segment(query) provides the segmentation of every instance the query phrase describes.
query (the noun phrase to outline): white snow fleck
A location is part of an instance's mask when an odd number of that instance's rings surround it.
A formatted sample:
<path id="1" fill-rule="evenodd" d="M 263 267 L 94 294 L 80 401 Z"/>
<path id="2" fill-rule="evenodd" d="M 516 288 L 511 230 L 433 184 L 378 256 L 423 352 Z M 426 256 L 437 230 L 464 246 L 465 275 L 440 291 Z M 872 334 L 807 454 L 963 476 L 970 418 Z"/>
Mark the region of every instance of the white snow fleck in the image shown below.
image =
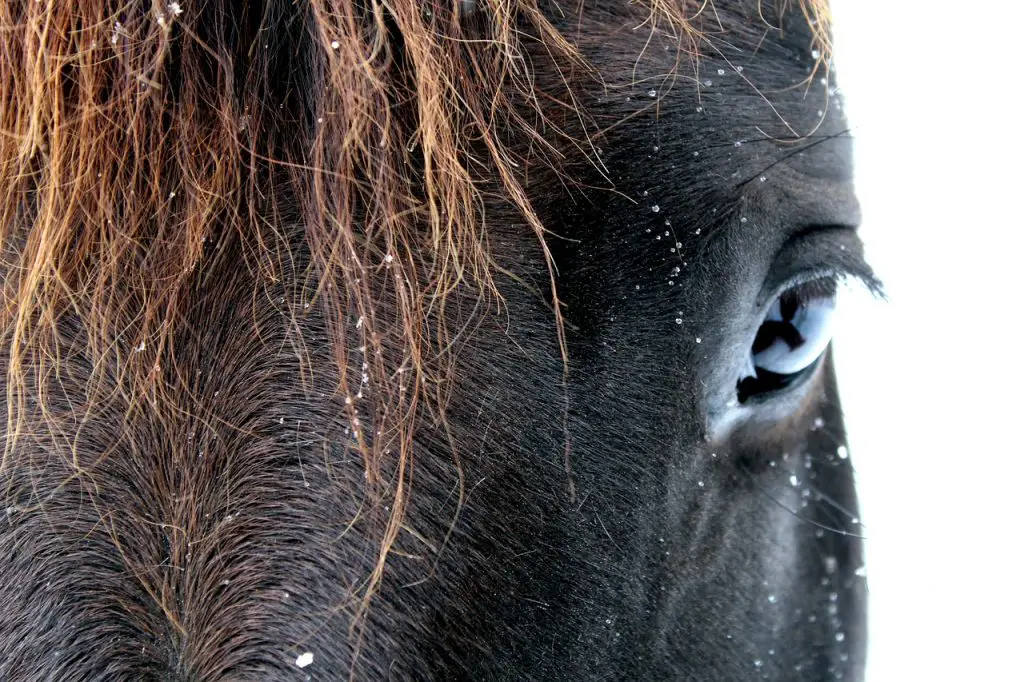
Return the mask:
<path id="1" fill-rule="evenodd" d="M 656 204 L 651 207 L 652 212 L 657 213 L 660 211 L 660 206 Z"/>
<path id="2" fill-rule="evenodd" d="M 701 337 L 696 337 L 695 340 L 696 343 L 699 344 L 700 344 L 702 340 Z"/>
<path id="3" fill-rule="evenodd" d="M 795 487 L 799 485 L 799 481 L 796 475 L 790 475 L 789 480 L 790 484 Z"/>
<path id="4" fill-rule="evenodd" d="M 179 16 L 182 14 L 183 10 L 179 2 L 171 2 L 168 7 L 169 12 L 175 16 Z"/>
<path id="5" fill-rule="evenodd" d="M 849 455 L 848 450 L 845 445 L 840 445 L 837 449 L 837 454 L 840 459 L 847 459 Z"/>
<path id="6" fill-rule="evenodd" d="M 301 668 L 307 667 L 313 663 L 314 657 L 313 653 L 308 651 L 301 654 L 297 657 L 295 661 L 295 665 Z"/>

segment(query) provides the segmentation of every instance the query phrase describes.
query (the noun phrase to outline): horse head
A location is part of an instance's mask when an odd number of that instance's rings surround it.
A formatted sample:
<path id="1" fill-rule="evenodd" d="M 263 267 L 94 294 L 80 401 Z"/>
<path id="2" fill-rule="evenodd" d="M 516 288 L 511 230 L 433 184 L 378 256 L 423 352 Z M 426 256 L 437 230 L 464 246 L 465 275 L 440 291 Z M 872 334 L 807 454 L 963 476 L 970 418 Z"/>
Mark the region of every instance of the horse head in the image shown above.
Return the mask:
<path id="1" fill-rule="evenodd" d="M 0 266 L 3 272 L 4 453 L 0 471 L 7 512 L 0 531 L 0 674 L 9 680 L 268 679 L 858 679 L 864 674 L 866 589 L 854 483 L 828 344 L 838 288 L 848 278 L 877 286 L 862 256 L 847 129 L 830 60 L 827 6 L 817 0 L 794 3 L 599 0 L 572 6 L 528 1 L 82 2 L 44 3 L 24 0 L 0 8 Z"/>

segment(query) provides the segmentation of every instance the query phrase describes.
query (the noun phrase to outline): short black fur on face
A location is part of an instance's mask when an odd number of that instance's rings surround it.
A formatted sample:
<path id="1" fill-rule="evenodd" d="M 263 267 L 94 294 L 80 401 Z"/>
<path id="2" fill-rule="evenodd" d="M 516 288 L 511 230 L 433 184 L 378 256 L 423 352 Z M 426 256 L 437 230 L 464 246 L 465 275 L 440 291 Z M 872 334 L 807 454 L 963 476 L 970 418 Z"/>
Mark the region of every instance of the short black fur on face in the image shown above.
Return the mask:
<path id="1" fill-rule="evenodd" d="M 67 434 L 25 433 L 2 476 L 8 514 L 0 522 L 0 678 L 7 680 L 482 680 L 858 680 L 864 676 L 866 587 L 854 484 L 830 356 L 799 387 L 738 405 L 736 381 L 766 307 L 781 290 L 827 272 L 871 279 L 860 255 L 849 139 L 833 80 L 812 50 L 811 27 L 798 9 L 779 14 L 746 0 L 719 3 L 681 65 L 676 41 L 647 29 L 625 3 L 602 2 L 578 16 L 545 9 L 600 76 L 580 76 L 580 103 L 551 103 L 549 125 L 566 133 L 546 153 L 562 158 L 523 170 L 529 199 L 547 230 L 565 326 L 565 364 L 551 306 L 551 284 L 540 244 L 498 191 L 485 195 L 486 234 L 502 303 L 482 310 L 473 294 L 456 291 L 444 306 L 448 319 L 466 323 L 451 345 L 444 420 L 424 414 L 416 429 L 410 499 L 376 595 L 356 620 L 360 590 L 379 560 L 379 539 L 362 524 L 364 465 L 352 448 L 354 425 L 338 392 L 327 317 L 305 304 L 303 230 L 283 215 L 279 237 L 292 243 L 286 277 L 265 290 L 245 261 L 245 235 L 221 234 L 201 278 L 177 303 L 183 322 L 174 340 L 170 406 L 153 419 L 131 419 L 149 398 L 83 408 L 93 377 L 75 321 L 60 321 L 61 364 L 50 409 L 80 416 Z M 564 79 L 537 46 L 532 77 L 539 97 L 563 91 Z M 301 72 L 308 46 L 296 41 L 287 67 Z M 83 479 L 52 463 L 75 459 L 89 470 Z M 301 108 L 301 94 L 285 92 L 280 106 Z M 187 401 L 195 399 L 209 411 L 200 419 Z M 298 22 L 281 3 L 279 23 Z"/>

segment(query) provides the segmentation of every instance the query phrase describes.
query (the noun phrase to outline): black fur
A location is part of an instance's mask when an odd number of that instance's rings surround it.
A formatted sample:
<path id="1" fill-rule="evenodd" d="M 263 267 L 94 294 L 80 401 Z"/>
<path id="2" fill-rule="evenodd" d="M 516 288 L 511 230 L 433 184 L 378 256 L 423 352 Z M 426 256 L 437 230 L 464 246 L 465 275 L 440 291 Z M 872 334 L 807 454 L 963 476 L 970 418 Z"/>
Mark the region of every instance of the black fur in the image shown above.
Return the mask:
<path id="1" fill-rule="evenodd" d="M 193 332 L 179 342 L 181 391 L 198 392 L 222 422 L 155 417 L 126 435 L 118 429 L 128 405 L 111 403 L 90 414 L 75 440 L 79 455 L 96 463 L 94 489 L 41 464 L 70 451 L 45 438 L 28 439 L 22 467 L 5 478 L 9 507 L 0 527 L 0 678 L 8 680 L 215 680 L 361 679 L 514 680 L 858 680 L 864 674 L 866 590 L 851 464 L 837 453 L 845 435 L 830 361 L 802 391 L 755 406 L 733 420 L 736 377 L 731 362 L 758 324 L 765 292 L 823 263 L 860 269 L 848 136 L 837 101 L 820 82 L 803 16 L 790 10 L 782 33 L 764 28 L 751 3 L 715 3 L 726 31 L 708 31 L 696 73 L 685 64 L 670 78 L 677 54 L 622 12 L 598 9 L 579 27 L 583 49 L 608 86 L 587 85 L 585 107 L 605 134 L 592 141 L 604 168 L 570 159 L 578 185 L 563 184 L 550 168 L 535 168 L 528 189 L 551 235 L 568 332 L 569 376 L 563 370 L 540 250 L 519 217 L 498 201 L 488 207 L 488 239 L 501 265 L 516 277 L 500 281 L 506 305 L 478 320 L 459 346 L 446 430 L 425 417 L 418 435 L 411 508 L 361 637 L 349 636 L 354 595 L 376 561 L 378 546 L 361 524 L 349 526 L 361 506 L 362 463 L 346 449 L 348 424 L 337 398 L 322 318 L 314 314 L 295 322 L 299 284 L 253 298 L 253 280 L 233 256 L 242 247 L 227 237 L 187 315 Z M 204 532 L 181 543 L 169 520 L 187 506 Z M 560 76 L 542 69 L 536 76 L 538 90 L 558 90 Z M 176 626 L 157 603 L 168 599 L 183 616 Z M 89 375 L 71 356 L 63 370 L 71 378 Z M 193 491 L 188 502 L 159 495 L 168 488 Z M 68 411 L 85 400 L 69 380 Z M 168 442 L 193 442 L 188 462 Z M 300 670 L 294 658 L 312 651 L 314 664 Z"/>

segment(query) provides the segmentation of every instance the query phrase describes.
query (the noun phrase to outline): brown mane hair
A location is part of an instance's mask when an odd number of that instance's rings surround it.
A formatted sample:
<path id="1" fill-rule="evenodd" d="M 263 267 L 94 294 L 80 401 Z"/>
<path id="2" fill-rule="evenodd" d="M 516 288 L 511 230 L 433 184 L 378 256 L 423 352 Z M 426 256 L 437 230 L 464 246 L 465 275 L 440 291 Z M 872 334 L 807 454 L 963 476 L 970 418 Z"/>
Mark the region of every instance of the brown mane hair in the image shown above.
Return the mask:
<path id="1" fill-rule="evenodd" d="M 281 225 L 299 224 L 311 265 L 302 275 L 310 299 L 324 312 L 357 447 L 362 452 L 370 501 L 385 512 L 376 569 L 362 587 L 365 604 L 379 585 L 412 485 L 415 420 L 429 414 L 442 423 L 449 372 L 446 350 L 458 330 L 445 322 L 445 302 L 457 286 L 478 292 L 481 300 L 499 303 L 482 197 L 497 190 L 519 213 L 542 245 L 546 231 L 531 207 L 525 171 L 527 163 L 515 150 L 526 140 L 549 158 L 558 158 L 552 139 L 587 147 L 547 123 L 526 51 L 539 44 L 567 84 L 562 106 L 573 109 L 572 83 L 597 76 L 573 44 L 572 32 L 558 29 L 534 1 L 308 0 L 296 19 L 282 27 L 275 3 L 263 3 L 261 16 L 233 4 L 184 0 L 13 0 L 0 4 L 0 258 L 2 284 L 1 341 L 7 347 L 5 442 L 0 472 L 15 465 L 15 442 L 67 431 L 69 419 L 87 419 L 92 407 L 111 399 L 108 386 L 131 407 L 128 421 L 194 409 L 177 373 L 173 346 L 185 294 L 203 285 L 205 243 L 231 233 L 244 245 L 245 266 L 268 285 L 288 276 L 292 245 Z M 618 11 L 638 14 L 637 31 L 659 31 L 678 38 L 680 54 L 698 55 L 703 27 L 714 27 L 714 2 L 647 0 Z M 84 334 L 79 343 L 94 377 L 113 377 L 111 382 L 96 381 L 81 417 L 54 409 L 50 392 L 68 350 L 61 321 L 74 320 Z M 798 4 L 814 28 L 822 60 L 828 49 L 827 6 L 822 0 Z M 314 58 L 289 73 L 286 50 L 301 45 Z M 68 476 L 89 478 L 69 442 Z M 563 20 L 576 25 L 575 8 Z M 553 324 L 560 324 L 555 295 Z"/>

